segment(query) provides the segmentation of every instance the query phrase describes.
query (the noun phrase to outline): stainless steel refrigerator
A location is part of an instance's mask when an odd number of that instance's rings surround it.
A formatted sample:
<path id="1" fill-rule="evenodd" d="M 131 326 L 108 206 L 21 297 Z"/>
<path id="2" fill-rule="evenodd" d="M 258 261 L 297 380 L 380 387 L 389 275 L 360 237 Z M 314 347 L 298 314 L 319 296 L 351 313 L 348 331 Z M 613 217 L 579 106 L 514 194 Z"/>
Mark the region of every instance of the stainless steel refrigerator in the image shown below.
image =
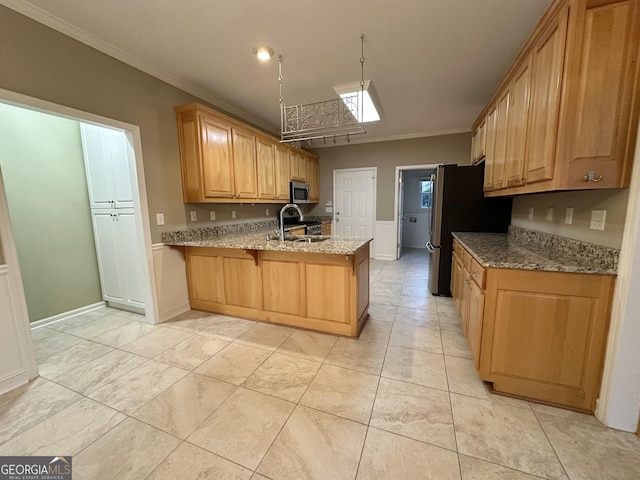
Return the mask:
<path id="1" fill-rule="evenodd" d="M 429 286 L 431 294 L 450 296 L 450 285 L 453 237 L 450 232 L 506 232 L 511 220 L 512 197 L 485 198 L 483 190 L 484 174 L 484 163 L 475 166 L 439 165 L 433 180 L 433 201 L 430 236 L 427 248 L 431 255 L 431 268 L 429 278 Z"/>

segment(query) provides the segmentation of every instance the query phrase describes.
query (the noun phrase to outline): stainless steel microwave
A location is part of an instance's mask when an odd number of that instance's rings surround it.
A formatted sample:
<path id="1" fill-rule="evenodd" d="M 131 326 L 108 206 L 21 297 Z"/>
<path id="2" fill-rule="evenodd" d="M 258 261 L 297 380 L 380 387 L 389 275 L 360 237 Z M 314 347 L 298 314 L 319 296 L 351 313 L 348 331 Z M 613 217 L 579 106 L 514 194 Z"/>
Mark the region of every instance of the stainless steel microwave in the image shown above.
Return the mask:
<path id="1" fill-rule="evenodd" d="M 301 203 L 310 203 L 309 190 L 309 185 L 303 182 L 291 181 L 290 184 L 290 203 L 300 204 Z"/>

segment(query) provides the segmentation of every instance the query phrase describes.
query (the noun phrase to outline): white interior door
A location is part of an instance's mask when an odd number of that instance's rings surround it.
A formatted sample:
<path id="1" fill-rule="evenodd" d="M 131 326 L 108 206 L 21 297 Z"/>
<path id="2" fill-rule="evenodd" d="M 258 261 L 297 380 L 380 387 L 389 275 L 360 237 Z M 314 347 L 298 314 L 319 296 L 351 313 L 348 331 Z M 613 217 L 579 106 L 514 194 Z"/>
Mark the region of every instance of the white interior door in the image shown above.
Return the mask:
<path id="1" fill-rule="evenodd" d="M 396 257 L 398 260 L 401 256 L 402 252 L 403 235 L 404 217 L 403 210 L 404 212 L 404 190 L 403 171 L 400 169 L 398 179 L 398 198 L 396 203 L 398 207 L 397 212 L 397 248 Z"/>
<path id="2" fill-rule="evenodd" d="M 360 169 L 356 170 L 334 170 L 334 221 L 336 236 L 343 237 L 372 238 L 375 218 L 375 169 Z"/>
<path id="3" fill-rule="evenodd" d="M 120 270 L 121 261 L 119 257 L 117 222 L 117 218 L 115 210 L 102 209 L 94 209 L 92 213 L 96 246 L 96 251 L 99 267 L 99 271 L 103 296 L 104 300 L 120 303 L 124 302 L 124 290 L 121 277 Z"/>

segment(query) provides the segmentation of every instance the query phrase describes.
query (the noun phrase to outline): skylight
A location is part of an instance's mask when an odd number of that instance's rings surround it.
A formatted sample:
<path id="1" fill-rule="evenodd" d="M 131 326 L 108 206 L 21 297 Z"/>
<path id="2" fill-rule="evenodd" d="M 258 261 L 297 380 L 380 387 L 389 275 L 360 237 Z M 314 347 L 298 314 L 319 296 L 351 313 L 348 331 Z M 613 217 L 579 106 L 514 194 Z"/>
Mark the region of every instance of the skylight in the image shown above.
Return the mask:
<path id="1" fill-rule="evenodd" d="M 359 82 L 334 87 L 334 89 L 343 101 L 345 105 L 356 119 L 360 122 L 368 122 L 379 121 L 382 115 L 382 110 L 371 80 L 364 81 L 364 91 Z M 361 100 L 364 92 L 364 98 L 361 112 L 360 105 Z"/>

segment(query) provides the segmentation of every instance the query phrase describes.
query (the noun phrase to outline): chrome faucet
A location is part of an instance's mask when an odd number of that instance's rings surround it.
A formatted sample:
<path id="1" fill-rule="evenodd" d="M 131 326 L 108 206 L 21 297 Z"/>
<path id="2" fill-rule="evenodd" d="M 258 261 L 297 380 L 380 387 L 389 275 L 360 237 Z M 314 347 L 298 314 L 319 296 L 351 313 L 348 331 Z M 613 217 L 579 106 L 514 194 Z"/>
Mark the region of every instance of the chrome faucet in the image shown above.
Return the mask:
<path id="1" fill-rule="evenodd" d="M 303 214 L 298 205 L 296 204 L 290 204 L 292 203 L 284 205 L 280 212 L 280 240 L 283 241 L 285 240 L 284 224 L 283 217 L 284 213 L 289 209 L 295 209 L 299 214 L 300 221 L 301 220 L 303 220 Z"/>

